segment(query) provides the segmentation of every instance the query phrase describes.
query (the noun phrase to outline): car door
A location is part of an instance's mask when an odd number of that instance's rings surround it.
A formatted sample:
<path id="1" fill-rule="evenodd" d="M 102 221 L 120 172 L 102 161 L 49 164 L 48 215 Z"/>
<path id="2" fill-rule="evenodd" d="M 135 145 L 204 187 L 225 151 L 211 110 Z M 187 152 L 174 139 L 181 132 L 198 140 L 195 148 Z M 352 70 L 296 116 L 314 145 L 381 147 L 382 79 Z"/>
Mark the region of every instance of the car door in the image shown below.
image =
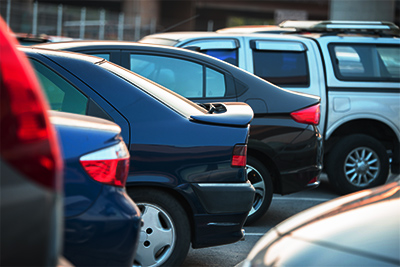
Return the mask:
<path id="1" fill-rule="evenodd" d="M 237 101 L 235 84 L 231 74 L 215 66 L 199 60 L 181 57 L 177 55 L 150 52 L 144 53 L 145 52 L 130 51 L 122 51 L 121 58 L 129 58 L 129 69 L 136 73 L 149 79 L 195 102 L 228 102 Z"/>

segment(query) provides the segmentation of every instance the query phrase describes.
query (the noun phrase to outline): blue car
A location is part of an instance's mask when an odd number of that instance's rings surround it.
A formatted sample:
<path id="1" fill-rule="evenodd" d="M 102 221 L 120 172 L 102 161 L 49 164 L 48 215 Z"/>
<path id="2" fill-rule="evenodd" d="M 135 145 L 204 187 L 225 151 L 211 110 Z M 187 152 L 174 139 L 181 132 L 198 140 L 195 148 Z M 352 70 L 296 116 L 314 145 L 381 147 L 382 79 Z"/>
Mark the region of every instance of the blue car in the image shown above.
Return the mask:
<path id="1" fill-rule="evenodd" d="M 64 159 L 64 237 L 63 256 L 75 266 L 131 266 L 137 247 L 141 222 L 140 211 L 126 193 L 125 186 L 129 168 L 129 152 L 120 135 L 121 130 L 119 126 L 109 121 L 92 117 L 53 111 L 50 115 L 50 120 L 58 132 Z"/>
<path id="2" fill-rule="evenodd" d="M 243 225 L 252 206 L 255 191 L 246 176 L 247 146 L 249 135 L 249 124 L 253 118 L 253 112 L 249 105 L 242 103 L 207 103 L 198 105 L 175 93 L 145 78 L 101 58 L 68 52 L 26 47 L 21 49 L 30 59 L 44 87 L 52 109 L 72 113 L 94 116 L 111 120 L 121 127 L 121 134 L 129 149 L 131 157 L 126 187 L 128 194 L 135 202 L 141 211 L 143 221 L 137 253 L 132 265 L 149 266 L 179 266 L 187 255 L 190 244 L 194 248 L 200 248 L 233 243 L 243 238 Z M 117 253 L 122 247 L 117 248 L 107 240 L 97 244 Z M 121 229 L 115 225 L 115 230 Z"/>

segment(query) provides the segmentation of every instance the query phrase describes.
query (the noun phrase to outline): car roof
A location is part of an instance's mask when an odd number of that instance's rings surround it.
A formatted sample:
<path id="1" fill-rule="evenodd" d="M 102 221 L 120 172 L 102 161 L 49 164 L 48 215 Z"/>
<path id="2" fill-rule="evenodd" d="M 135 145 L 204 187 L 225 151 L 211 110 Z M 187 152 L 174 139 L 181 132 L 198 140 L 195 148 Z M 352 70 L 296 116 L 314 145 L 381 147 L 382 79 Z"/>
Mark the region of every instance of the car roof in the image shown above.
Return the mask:
<path id="1" fill-rule="evenodd" d="M 276 25 L 242 25 L 244 26 L 239 26 L 223 28 L 216 31 L 218 33 L 269 33 L 275 33 L 288 32 L 295 31 L 295 29 L 293 28 L 283 28 Z"/>
<path id="2" fill-rule="evenodd" d="M 103 61 L 104 59 L 99 57 L 71 52 L 66 51 L 62 51 L 51 49 L 47 49 L 43 47 L 38 47 L 35 45 L 31 46 L 19 46 L 19 50 L 23 51 L 25 53 L 29 53 L 29 52 L 41 54 L 39 53 L 43 52 L 47 54 L 69 58 L 73 58 L 90 62 L 91 63 L 97 63 Z"/>
<path id="3" fill-rule="evenodd" d="M 79 52 L 79 48 L 92 49 L 132 49 L 146 51 L 157 51 L 181 55 L 194 58 L 206 60 L 209 62 L 216 63 L 227 64 L 227 63 L 214 57 L 187 49 L 176 47 L 154 44 L 140 43 L 136 42 L 122 41 L 100 41 L 95 40 L 91 41 L 72 41 L 40 44 L 32 46 L 32 48 L 36 48 L 56 50 L 64 50 L 75 51 Z"/>

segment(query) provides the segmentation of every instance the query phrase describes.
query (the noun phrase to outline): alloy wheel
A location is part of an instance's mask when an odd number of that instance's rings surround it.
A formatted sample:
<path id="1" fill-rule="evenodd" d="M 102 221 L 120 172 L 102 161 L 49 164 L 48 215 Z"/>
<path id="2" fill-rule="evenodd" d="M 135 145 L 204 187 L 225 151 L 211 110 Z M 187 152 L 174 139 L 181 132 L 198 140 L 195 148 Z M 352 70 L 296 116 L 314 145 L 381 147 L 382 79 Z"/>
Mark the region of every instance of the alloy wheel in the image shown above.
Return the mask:
<path id="1" fill-rule="evenodd" d="M 169 214 L 161 208 L 155 205 L 147 203 L 136 203 L 142 213 L 143 225 L 140 231 L 140 237 L 137 251 L 134 266 L 160 266 L 170 257 L 175 245 L 176 238 L 175 227 Z"/>
<path id="2" fill-rule="evenodd" d="M 371 149 L 367 147 L 359 147 L 352 150 L 345 159 L 344 170 L 346 178 L 350 183 L 356 186 L 363 187 L 369 184 L 377 178 L 379 174 L 380 170 L 380 163 L 378 155 Z"/>
<path id="3" fill-rule="evenodd" d="M 265 194 L 265 185 L 263 177 L 258 170 L 253 167 L 249 165 L 247 165 L 247 175 L 248 179 L 252 184 L 255 189 L 255 195 L 252 208 L 251 209 L 248 216 L 249 216 L 255 213 L 261 206 L 264 200 Z"/>

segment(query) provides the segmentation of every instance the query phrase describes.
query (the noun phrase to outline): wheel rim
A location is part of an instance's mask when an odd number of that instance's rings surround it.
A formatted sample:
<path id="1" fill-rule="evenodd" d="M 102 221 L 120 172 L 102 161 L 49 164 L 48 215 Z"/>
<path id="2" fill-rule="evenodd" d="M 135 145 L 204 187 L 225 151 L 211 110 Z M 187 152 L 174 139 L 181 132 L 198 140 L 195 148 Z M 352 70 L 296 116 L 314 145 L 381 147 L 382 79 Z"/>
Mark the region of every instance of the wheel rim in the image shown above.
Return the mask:
<path id="1" fill-rule="evenodd" d="M 371 149 L 367 147 L 360 147 L 351 151 L 348 155 L 345 160 L 344 170 L 346 178 L 350 183 L 356 186 L 360 187 L 364 187 L 368 185 L 378 177 L 380 170 L 380 161 L 378 155 Z"/>
<path id="2" fill-rule="evenodd" d="M 265 186 L 263 177 L 258 170 L 253 167 L 249 165 L 247 165 L 247 175 L 248 179 L 251 183 L 255 189 L 255 194 L 254 198 L 253 205 L 248 215 L 249 216 L 250 216 L 257 212 L 260 208 L 264 200 L 265 196 Z"/>
<path id="3" fill-rule="evenodd" d="M 143 224 L 140 231 L 140 237 L 137 251 L 134 264 L 133 266 L 160 266 L 170 257 L 174 248 L 176 239 L 174 224 L 169 214 L 159 207 L 148 203 L 137 203 L 142 215 Z"/>

